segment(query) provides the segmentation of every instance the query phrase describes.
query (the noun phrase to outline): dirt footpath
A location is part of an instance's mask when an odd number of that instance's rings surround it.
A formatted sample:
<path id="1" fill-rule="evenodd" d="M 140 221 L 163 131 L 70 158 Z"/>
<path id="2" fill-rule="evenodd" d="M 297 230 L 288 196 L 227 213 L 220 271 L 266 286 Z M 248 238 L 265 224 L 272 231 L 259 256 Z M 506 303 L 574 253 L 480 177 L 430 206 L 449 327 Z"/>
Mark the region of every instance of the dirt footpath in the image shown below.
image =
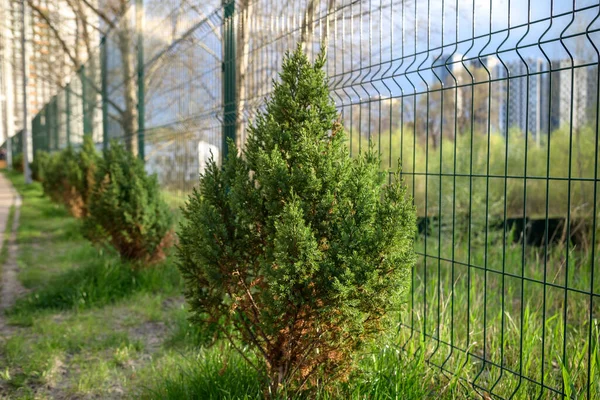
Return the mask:
<path id="1" fill-rule="evenodd" d="M 0 231 L 2 239 L 0 241 L 0 255 L 4 246 L 8 246 L 7 256 L 4 265 L 0 265 L 0 336 L 7 333 L 10 328 L 5 324 L 4 312 L 13 305 L 17 297 L 24 293 L 24 289 L 17 277 L 18 269 L 16 258 L 17 249 L 16 236 L 19 220 L 21 198 L 13 187 L 9 180 L 0 173 Z M 8 231 L 6 229 L 9 219 L 10 211 L 12 206 L 14 206 L 14 211 L 12 225 Z"/>

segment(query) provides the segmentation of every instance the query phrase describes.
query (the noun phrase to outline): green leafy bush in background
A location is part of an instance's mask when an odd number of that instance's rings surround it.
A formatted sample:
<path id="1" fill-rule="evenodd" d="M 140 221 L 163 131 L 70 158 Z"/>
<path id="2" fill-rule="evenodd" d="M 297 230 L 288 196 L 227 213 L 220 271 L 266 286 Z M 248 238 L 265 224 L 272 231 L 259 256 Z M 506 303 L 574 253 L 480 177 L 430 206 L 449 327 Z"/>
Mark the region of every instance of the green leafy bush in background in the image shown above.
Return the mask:
<path id="1" fill-rule="evenodd" d="M 95 185 L 96 172 L 101 159 L 100 154 L 96 151 L 92 136 L 84 136 L 83 145 L 77 154 L 77 168 L 69 169 L 69 182 L 79 197 L 81 206 L 77 210 L 73 209 L 71 210 L 74 215 L 81 217 L 85 217 L 88 212 L 88 206 L 89 198 Z"/>
<path id="2" fill-rule="evenodd" d="M 386 328 L 390 311 L 397 310 L 409 283 L 408 274 L 414 263 L 415 211 L 397 174 L 386 186 L 388 176 L 379 169 L 380 159 L 371 151 L 355 159 L 349 157 L 345 133 L 329 94 L 323 66 L 326 58 L 321 54 L 313 66 L 299 48 L 285 59 L 280 83 L 275 84 L 273 97 L 250 129 L 248 142 L 243 157 L 237 155 L 237 149 L 231 144 L 230 155 L 222 170 L 212 161 L 184 209 L 185 221 L 181 227 L 179 252 L 180 268 L 186 281 L 186 297 L 191 306 L 194 321 L 216 327 L 236 345 L 240 342 L 251 347 L 263 364 L 254 366 L 267 374 L 265 395 L 276 398 L 284 386 L 287 395 L 330 379 L 344 379 L 352 368 L 354 352 Z"/>
<path id="3" fill-rule="evenodd" d="M 42 182 L 45 193 L 55 201 L 64 203 L 74 217 L 86 217 L 88 200 L 94 186 L 96 169 L 101 157 L 96 150 L 91 136 L 85 136 L 82 147 L 77 151 L 70 146 L 57 153 L 50 155 L 44 152 L 37 152 L 33 163 L 37 163 L 35 170 L 38 177 L 43 177 Z M 34 170 L 32 166 L 32 174 Z"/>
<path id="4" fill-rule="evenodd" d="M 477 231 L 484 229 L 487 220 L 489 225 L 513 218 L 545 219 L 547 206 L 548 218 L 566 219 L 568 214 L 578 232 L 583 242 L 591 241 L 594 199 L 595 153 L 600 150 L 596 148 L 596 131 L 589 127 L 582 127 L 574 131 L 562 127 L 543 137 L 539 144 L 530 136 L 526 139 L 524 133 L 516 128 L 510 129 L 507 136 L 492 131 L 490 135 L 480 131 L 462 132 L 455 137 L 443 137 L 435 147 L 411 127 L 407 125 L 400 129 L 380 133 L 381 138 L 376 137 L 382 157 L 382 170 L 394 170 L 398 165 L 398 158 L 402 159 L 403 172 L 409 193 L 413 194 L 418 216 L 438 220 L 439 224 L 451 225 L 454 221 L 458 232 Z M 355 139 L 352 144 L 352 154 L 359 154 L 359 141 Z M 597 172 L 600 177 L 600 163 Z M 573 180 L 569 185 L 569 175 Z M 600 206 L 595 209 L 600 214 Z"/>
<path id="5" fill-rule="evenodd" d="M 62 185 L 65 178 L 64 169 L 60 167 L 61 160 L 63 157 L 63 153 L 72 152 L 72 148 L 69 147 L 59 152 L 51 153 L 45 163 L 44 168 L 42 184 L 44 194 L 51 198 L 53 201 L 62 202 Z"/>
<path id="6" fill-rule="evenodd" d="M 45 173 L 46 173 L 47 167 L 51 157 L 49 153 L 45 151 L 41 150 L 37 150 L 35 153 L 34 158 L 30 165 L 32 179 L 39 182 L 43 182 Z"/>
<path id="7" fill-rule="evenodd" d="M 12 158 L 12 168 L 16 171 L 22 173 L 24 172 L 24 160 L 23 155 L 24 154 L 20 153 L 15 155 Z"/>
<path id="8" fill-rule="evenodd" d="M 73 177 L 79 174 L 78 158 L 77 153 L 70 145 L 59 152 L 52 154 L 46 164 L 46 168 L 44 174 L 44 179 L 42 183 L 45 194 L 49 196 L 53 201 L 65 204 L 69 210 L 76 209 L 81 207 L 81 200 L 72 183 Z"/>
<path id="9" fill-rule="evenodd" d="M 171 245 L 174 237 L 172 226 L 172 213 L 161 197 L 157 181 L 155 176 L 148 176 L 141 161 L 127 151 L 118 142 L 112 141 L 108 150 L 104 150 L 104 155 L 98 166 L 95 178 L 95 185 L 88 199 L 88 213 L 84 221 L 84 233 L 92 242 L 104 245 L 112 245 L 123 259 L 150 263 L 163 259 L 165 249 Z"/>

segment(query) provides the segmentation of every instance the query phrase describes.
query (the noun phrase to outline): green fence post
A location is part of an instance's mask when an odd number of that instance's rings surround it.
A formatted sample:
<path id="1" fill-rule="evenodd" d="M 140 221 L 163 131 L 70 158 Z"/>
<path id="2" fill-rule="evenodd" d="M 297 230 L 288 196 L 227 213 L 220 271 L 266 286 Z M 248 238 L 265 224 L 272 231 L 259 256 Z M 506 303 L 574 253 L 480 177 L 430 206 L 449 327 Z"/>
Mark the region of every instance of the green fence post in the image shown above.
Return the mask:
<path id="1" fill-rule="evenodd" d="M 66 90 L 65 96 L 66 94 L 66 142 L 67 146 L 70 146 L 71 124 L 71 114 L 70 93 L 70 83 L 66 86 L 65 90 Z"/>
<path id="2" fill-rule="evenodd" d="M 85 72 L 85 67 L 83 64 L 80 69 L 80 77 L 82 89 L 82 98 L 83 120 L 83 136 L 87 135 L 91 133 L 90 124 L 87 106 L 87 92 Z"/>
<path id="3" fill-rule="evenodd" d="M 31 129 L 32 147 L 34 156 L 35 156 L 36 150 L 39 147 L 38 142 L 38 135 L 37 137 L 38 129 L 38 120 L 39 114 L 36 114 L 32 120 L 31 125 Z"/>
<path id="4" fill-rule="evenodd" d="M 35 127 L 32 129 L 36 129 L 32 132 L 32 138 L 34 134 L 35 135 L 34 142 L 34 152 L 36 148 L 37 149 L 46 150 L 43 146 L 43 135 L 41 127 L 41 113 L 38 113 L 35 118 Z"/>
<path id="5" fill-rule="evenodd" d="M 136 0 L 136 12 L 137 42 L 137 74 L 138 96 L 138 156 L 140 160 L 144 161 L 145 157 L 144 151 L 145 120 L 145 91 L 144 74 L 143 29 L 144 20 L 143 16 L 143 0 Z"/>
<path id="6" fill-rule="evenodd" d="M 46 104 L 47 126 L 47 132 L 49 140 L 51 144 L 51 149 L 54 150 L 56 149 L 56 145 L 54 141 L 55 140 L 54 133 L 54 129 L 53 125 L 54 125 L 52 110 L 53 111 L 52 103 L 50 102 Z"/>
<path id="7" fill-rule="evenodd" d="M 43 150 L 47 150 L 42 146 L 44 145 L 43 140 L 43 126 L 42 122 L 43 114 L 42 116 L 43 110 L 41 110 L 37 113 L 36 118 L 36 139 L 38 148 L 42 149 Z"/>
<path id="8" fill-rule="evenodd" d="M 48 110 L 48 105 L 46 104 L 43 108 L 43 118 L 44 122 L 43 129 L 44 135 L 43 135 L 46 147 L 48 148 L 48 151 L 51 151 L 51 146 L 50 123 L 50 116 Z"/>
<path id="9" fill-rule="evenodd" d="M 54 150 L 56 149 L 56 146 L 54 142 L 54 133 L 53 124 L 54 124 L 52 112 L 52 103 L 46 104 L 47 127 L 47 133 L 49 142 L 51 145 L 51 149 Z"/>
<path id="10" fill-rule="evenodd" d="M 107 88 L 107 54 L 106 47 L 108 43 L 105 36 L 101 39 L 101 87 L 102 109 L 102 126 L 103 134 L 102 138 L 103 144 L 103 149 L 107 150 L 108 144 L 108 111 Z"/>
<path id="11" fill-rule="evenodd" d="M 223 111 L 222 142 L 222 162 L 226 161 L 228 154 L 228 140 L 230 139 L 235 142 L 237 117 L 236 96 L 236 64 L 235 55 L 236 51 L 235 28 L 234 24 L 235 0 L 223 0 L 224 13 L 223 32 L 223 54 L 224 58 L 222 71 Z"/>
<path id="12" fill-rule="evenodd" d="M 60 148 L 59 139 L 59 127 L 58 106 L 58 96 L 54 96 L 54 97 L 51 104 L 52 104 L 53 111 L 52 109 L 54 125 L 53 123 L 54 133 L 53 131 L 54 137 L 54 142 L 55 150 L 58 150 Z"/>
<path id="13" fill-rule="evenodd" d="M 31 130 L 32 146 L 34 157 L 35 155 L 36 150 L 38 147 L 37 133 L 38 131 L 37 125 L 38 119 L 38 115 L 37 115 L 32 119 L 31 126 Z"/>
<path id="14" fill-rule="evenodd" d="M 47 141 L 49 150 L 52 151 L 55 149 L 54 140 L 53 129 L 52 125 L 53 125 L 51 109 L 51 104 L 50 102 L 46 104 L 44 108 L 45 112 L 45 119 L 46 123 L 45 128 Z"/>
<path id="15" fill-rule="evenodd" d="M 46 145 L 49 152 L 51 149 L 51 145 L 50 124 L 50 118 L 48 110 L 49 106 L 45 105 L 43 110 L 44 114 L 44 133 Z"/>

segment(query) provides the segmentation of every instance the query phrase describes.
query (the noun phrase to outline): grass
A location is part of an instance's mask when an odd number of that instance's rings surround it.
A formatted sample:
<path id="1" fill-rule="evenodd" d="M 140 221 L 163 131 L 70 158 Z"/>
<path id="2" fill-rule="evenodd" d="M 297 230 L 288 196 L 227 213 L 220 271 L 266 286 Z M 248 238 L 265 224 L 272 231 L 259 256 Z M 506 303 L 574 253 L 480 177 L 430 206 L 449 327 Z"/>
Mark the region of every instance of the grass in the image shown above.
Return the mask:
<path id="1" fill-rule="evenodd" d="M 600 289 L 600 277 L 592 272 L 600 263 L 599 251 L 593 261 L 590 254 L 576 248 L 557 245 L 545 253 L 542 248 L 529 248 L 510 240 L 504 241 L 498 232 L 490 232 L 487 240 L 472 235 L 470 247 L 468 240 L 452 243 L 451 234 L 442 229 L 440 247 L 436 230 L 419 244 L 420 260 L 413 276 L 415 289 L 411 297 L 414 313 L 403 313 L 405 325 L 415 327 L 414 331 L 407 329 L 401 331 L 407 342 L 419 340 L 424 332 L 429 339 L 425 357 L 428 362 L 456 374 L 482 388 L 492 389 L 493 393 L 504 398 L 530 399 L 540 395 L 540 386 L 533 382 L 543 382 L 546 387 L 545 396 L 556 397 L 563 392 L 578 398 L 600 398 L 600 379 L 598 379 L 600 331 L 597 318 L 600 311 L 600 305 L 596 300 L 591 303 L 593 287 L 595 297 Z"/>
<path id="2" fill-rule="evenodd" d="M 418 399 L 438 397 L 452 398 L 452 393 L 456 393 L 455 387 L 442 386 L 434 373 L 426 365 L 422 356 L 412 357 L 391 343 L 363 355 L 358 372 L 347 382 L 328 387 L 326 391 L 319 391 L 304 395 L 305 398 L 328 400 L 329 399 Z M 192 398 L 205 399 L 261 399 L 260 378 L 228 344 L 224 343 L 217 347 L 220 351 L 208 350 L 200 350 L 195 357 L 186 359 L 181 364 L 160 366 L 168 373 L 163 373 L 163 380 L 146 394 L 147 398 L 176 399 Z M 287 398 L 284 394 L 281 399 Z"/>
<path id="3" fill-rule="evenodd" d="M 60 394 L 66 396 L 119 396 L 135 389 L 142 375 L 140 371 L 156 357 L 162 358 L 164 343 L 174 334 L 173 323 L 180 318 L 182 302 L 180 294 L 181 283 L 175 266 L 169 261 L 150 269 L 134 270 L 123 264 L 113 252 L 94 248 L 79 233 L 79 221 L 69 216 L 63 207 L 52 203 L 43 195 L 39 184 L 25 185 L 20 174 L 7 174 L 23 198 L 20 227 L 17 234 L 19 278 L 29 291 L 6 315 L 13 330 L 0 340 L 0 394 L 11 398 L 50 397 Z"/>
<path id="4" fill-rule="evenodd" d="M 15 206 L 11 205 L 6 223 L 5 232 L 4 232 L 2 249 L 0 251 L 0 265 L 3 265 L 7 261 L 8 255 L 8 247 L 10 239 L 10 235 L 12 231 L 12 227 L 15 215 Z"/>
<path id="5" fill-rule="evenodd" d="M 503 398 L 530 399 L 542 395 L 552 398 L 564 395 L 580 398 L 600 398 L 599 313 L 600 275 L 597 271 L 600 261 L 600 208 L 593 202 L 599 191 L 593 180 L 600 168 L 594 161 L 598 149 L 597 130 L 592 127 L 583 127 L 573 132 L 565 126 L 549 134 L 539 146 L 517 129 L 511 129 L 506 136 L 479 132 L 463 133 L 456 138 L 443 137 L 437 146 L 426 140 L 423 133 L 408 126 L 373 138 L 377 149 L 382 155 L 382 169 L 396 169 L 400 157 L 405 181 L 414 197 L 419 216 L 430 216 L 428 237 L 420 236 L 418 246 L 419 260 L 413 274 L 413 292 L 409 300 L 413 311 L 403 313 L 403 329 L 400 335 L 407 344 L 427 338 L 425 360 L 445 373 L 460 375 L 478 394 L 488 390 Z M 525 214 L 529 220 L 570 219 L 574 243 L 567 245 L 553 244 L 548 248 L 525 245 L 502 232 L 502 220 L 513 218 L 523 222 Z M 356 131 L 352 151 L 358 153 L 360 133 Z M 573 157 L 566 151 L 573 144 Z M 546 388 L 542 394 L 540 383 Z"/>

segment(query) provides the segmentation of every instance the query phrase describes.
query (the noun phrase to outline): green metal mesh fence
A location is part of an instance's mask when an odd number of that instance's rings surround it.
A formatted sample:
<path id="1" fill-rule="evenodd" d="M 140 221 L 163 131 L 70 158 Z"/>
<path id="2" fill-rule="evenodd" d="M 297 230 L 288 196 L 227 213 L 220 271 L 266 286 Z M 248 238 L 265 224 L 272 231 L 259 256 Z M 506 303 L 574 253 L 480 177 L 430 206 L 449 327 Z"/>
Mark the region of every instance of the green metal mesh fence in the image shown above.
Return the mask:
<path id="1" fill-rule="evenodd" d="M 427 362 L 488 398 L 578 397 L 600 399 L 600 366 L 598 314 L 600 310 L 598 166 L 599 143 L 600 7 L 597 1 L 425 0 L 240 0 L 233 2 L 185 0 L 147 0 L 134 4 L 99 43 L 100 49 L 33 120 L 33 148 L 51 151 L 81 143 L 84 134 L 92 135 L 100 147 L 110 139 L 119 139 L 144 157 L 147 170 L 156 174 L 168 195 L 182 199 L 190 191 L 210 154 L 218 158 L 224 154 L 223 141 L 228 136 L 242 146 L 248 126 L 270 92 L 285 52 L 301 42 L 312 56 L 323 44 L 327 50 L 331 92 L 349 134 L 348 144 L 353 155 L 372 145 L 381 153 L 383 170 L 393 172 L 400 166 L 419 213 L 418 264 L 411 274 L 411 294 L 400 314 L 399 349 L 422 353 Z"/>

